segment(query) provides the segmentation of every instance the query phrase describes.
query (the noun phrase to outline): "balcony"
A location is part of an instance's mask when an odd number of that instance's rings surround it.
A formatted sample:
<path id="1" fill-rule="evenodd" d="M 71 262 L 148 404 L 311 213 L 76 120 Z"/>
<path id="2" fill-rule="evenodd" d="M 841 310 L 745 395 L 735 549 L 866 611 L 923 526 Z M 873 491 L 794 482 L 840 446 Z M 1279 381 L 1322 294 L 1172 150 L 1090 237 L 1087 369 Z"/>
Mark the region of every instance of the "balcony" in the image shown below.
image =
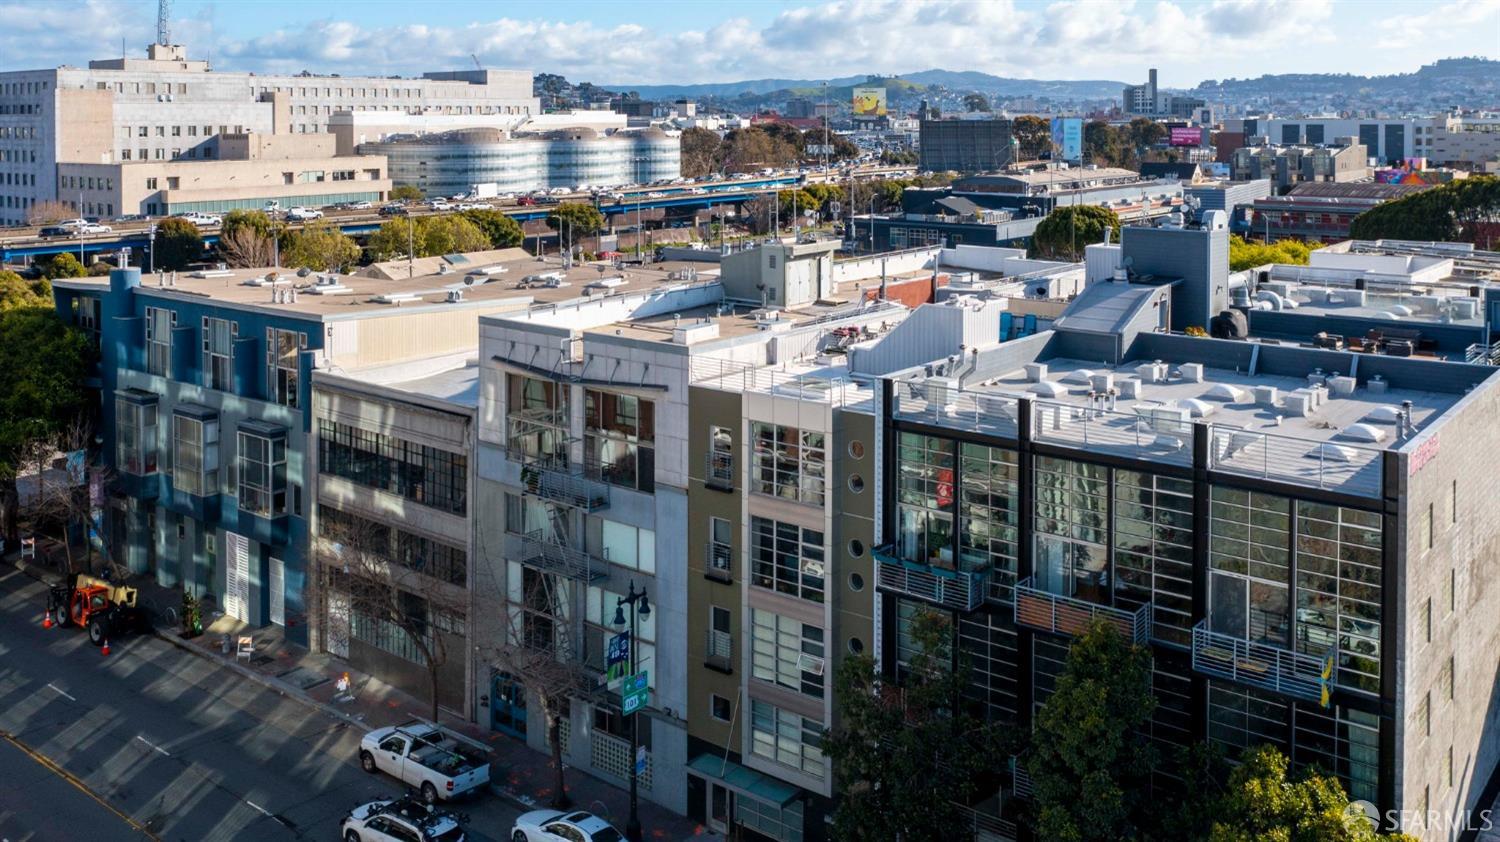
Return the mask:
<path id="1" fill-rule="evenodd" d="M 522 562 L 527 565 L 568 578 L 586 583 L 607 576 L 605 562 L 580 549 L 564 546 L 546 538 L 539 529 L 521 536 Z"/>
<path id="2" fill-rule="evenodd" d="M 1193 627 L 1192 668 L 1202 674 L 1327 705 L 1324 694 L 1335 686 L 1334 653 L 1331 649 L 1321 657 L 1292 651 L 1276 646 L 1211 631 L 1206 619 Z"/>
<path id="3" fill-rule="evenodd" d="M 733 555 L 731 545 L 710 541 L 706 546 L 705 557 L 706 561 L 705 576 L 712 579 L 723 582 L 732 582 Z"/>
<path id="4" fill-rule="evenodd" d="M 877 588 L 930 602 L 958 611 L 973 611 L 983 604 L 987 588 L 985 584 L 989 571 L 965 572 L 947 570 L 897 558 L 890 546 L 875 549 Z"/>
<path id="5" fill-rule="evenodd" d="M 1034 586 L 1034 579 L 1029 577 L 1017 583 L 1015 591 L 1014 617 L 1017 624 L 1061 635 L 1078 636 L 1085 632 L 1096 618 L 1112 624 L 1126 639 L 1143 646 L 1149 638 L 1151 606 L 1147 604 L 1134 611 L 1097 604 L 1074 598 L 1051 593 Z"/>
<path id="6" fill-rule="evenodd" d="M 562 462 L 537 460 L 523 465 L 521 469 L 521 483 L 530 494 L 588 512 L 594 512 L 607 508 L 609 504 L 609 484 L 584 476 L 581 470 Z"/>
<path id="7" fill-rule="evenodd" d="M 711 629 L 707 633 L 707 642 L 705 663 L 708 667 L 727 674 L 733 672 L 733 646 L 732 635 L 728 632 Z"/>
<path id="8" fill-rule="evenodd" d="M 733 457 L 731 453 L 710 451 L 706 456 L 705 479 L 705 485 L 718 490 L 733 491 L 734 487 L 733 466 Z"/>
<path id="9" fill-rule="evenodd" d="M 1009 759 L 1009 766 L 1012 776 L 1013 790 L 1017 798 L 1030 799 L 1034 793 L 1029 772 L 1022 763 L 1019 755 L 1012 755 Z"/>

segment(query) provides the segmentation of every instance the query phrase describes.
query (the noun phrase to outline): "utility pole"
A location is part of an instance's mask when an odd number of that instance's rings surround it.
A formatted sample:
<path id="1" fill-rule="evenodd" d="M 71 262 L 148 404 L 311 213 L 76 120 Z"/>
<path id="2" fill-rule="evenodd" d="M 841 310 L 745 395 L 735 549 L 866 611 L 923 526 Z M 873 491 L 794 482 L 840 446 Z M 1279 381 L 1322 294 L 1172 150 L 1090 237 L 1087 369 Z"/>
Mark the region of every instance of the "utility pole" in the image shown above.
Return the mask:
<path id="1" fill-rule="evenodd" d="M 408 275 L 409 279 L 414 278 L 414 231 L 415 225 L 414 221 L 408 215 L 407 222 L 409 243 L 408 244 Z"/>
<path id="2" fill-rule="evenodd" d="M 629 622 L 632 676 L 642 670 L 638 660 L 638 618 L 650 618 L 651 609 L 644 586 L 638 593 L 630 580 L 627 597 L 618 597 L 614 625 L 621 628 L 625 626 L 624 606 L 629 605 L 631 610 Z M 625 835 L 628 842 L 643 842 L 643 832 L 638 813 L 638 770 L 637 763 L 639 710 L 631 712 L 630 749 L 628 760 L 630 764 L 629 813 L 626 825 Z"/>

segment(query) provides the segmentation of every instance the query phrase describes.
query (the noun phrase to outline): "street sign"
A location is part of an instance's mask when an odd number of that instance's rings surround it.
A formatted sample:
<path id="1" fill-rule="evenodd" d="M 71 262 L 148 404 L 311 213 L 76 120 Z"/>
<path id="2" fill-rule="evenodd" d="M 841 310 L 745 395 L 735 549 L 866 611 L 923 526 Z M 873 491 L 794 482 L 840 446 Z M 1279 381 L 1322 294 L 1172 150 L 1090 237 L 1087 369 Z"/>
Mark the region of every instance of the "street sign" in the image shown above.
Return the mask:
<path id="1" fill-rule="evenodd" d="M 647 671 L 643 670 L 641 672 L 625 677 L 621 688 L 622 700 L 622 710 L 625 715 L 631 714 L 646 706 L 649 697 L 648 676 Z"/>
<path id="2" fill-rule="evenodd" d="M 635 760 L 635 771 L 638 777 L 644 775 L 646 771 L 647 753 L 645 746 L 637 746 Z"/>
<path id="3" fill-rule="evenodd" d="M 606 681 L 611 684 L 629 675 L 632 671 L 630 660 L 630 631 L 623 631 L 610 638 L 607 648 L 606 657 Z"/>

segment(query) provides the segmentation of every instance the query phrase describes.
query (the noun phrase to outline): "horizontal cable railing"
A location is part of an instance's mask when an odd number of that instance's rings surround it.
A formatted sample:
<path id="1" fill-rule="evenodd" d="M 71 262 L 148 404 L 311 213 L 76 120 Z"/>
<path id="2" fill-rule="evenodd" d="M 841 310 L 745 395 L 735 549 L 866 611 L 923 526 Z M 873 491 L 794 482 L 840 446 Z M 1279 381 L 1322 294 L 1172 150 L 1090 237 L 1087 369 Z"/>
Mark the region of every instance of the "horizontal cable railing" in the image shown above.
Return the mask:
<path id="1" fill-rule="evenodd" d="M 1071 597 L 1055 594 L 1034 586 L 1034 580 L 1029 577 L 1017 583 L 1015 591 L 1014 615 L 1015 623 L 1053 633 L 1073 636 L 1082 635 L 1095 620 L 1102 620 L 1116 627 L 1121 635 L 1137 644 L 1145 644 L 1149 638 L 1151 604 L 1143 605 L 1134 611 L 1102 605 Z"/>
<path id="2" fill-rule="evenodd" d="M 1322 701 L 1325 692 L 1333 688 L 1335 681 L 1332 648 L 1321 657 L 1293 651 L 1273 645 L 1212 631 L 1204 619 L 1193 628 L 1192 666 L 1197 672 L 1311 701 Z"/>
<path id="3" fill-rule="evenodd" d="M 1364 496 L 1377 497 L 1381 494 L 1381 449 L 1353 443 L 1316 440 L 1287 436 L 1230 426 L 1210 425 L 1210 469 Z"/>

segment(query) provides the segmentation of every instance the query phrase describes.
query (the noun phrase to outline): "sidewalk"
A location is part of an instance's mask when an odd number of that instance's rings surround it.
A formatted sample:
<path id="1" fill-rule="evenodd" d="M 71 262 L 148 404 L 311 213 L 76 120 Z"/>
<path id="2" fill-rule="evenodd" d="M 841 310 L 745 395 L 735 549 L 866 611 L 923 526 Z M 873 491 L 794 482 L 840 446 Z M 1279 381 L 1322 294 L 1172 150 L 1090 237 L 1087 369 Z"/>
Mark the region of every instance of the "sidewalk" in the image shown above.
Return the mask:
<path id="1" fill-rule="evenodd" d="M 374 729 L 429 716 L 429 703 L 357 671 L 333 656 L 312 652 L 286 640 L 279 627 L 251 628 L 231 618 L 222 616 L 211 620 L 202 636 L 189 640 L 179 637 L 175 630 L 157 629 L 156 637 L 196 656 L 215 661 L 286 696 L 319 708 L 328 714 L 361 729 Z M 554 775 L 550 757 L 514 739 L 475 724 L 443 716 L 442 725 L 489 746 L 492 766 L 492 788 L 497 796 L 513 801 L 523 810 L 546 808 L 552 796 Z M 623 830 L 628 814 L 628 792 L 571 767 L 566 774 L 568 790 L 575 809 L 589 810 Z M 647 840 L 708 842 L 721 838 L 698 823 L 642 799 L 638 809 Z M 53 570 L 19 561 L 18 554 L 9 553 L 4 560 L 41 581 L 59 581 L 60 575 Z M 241 634 L 254 637 L 255 654 L 247 660 L 236 657 L 234 643 Z M 339 677 L 348 673 L 351 699 L 337 700 Z M 152 582 L 139 583 L 142 593 L 159 590 Z M 230 642 L 228 654 L 223 653 L 222 642 L 226 634 Z"/>

